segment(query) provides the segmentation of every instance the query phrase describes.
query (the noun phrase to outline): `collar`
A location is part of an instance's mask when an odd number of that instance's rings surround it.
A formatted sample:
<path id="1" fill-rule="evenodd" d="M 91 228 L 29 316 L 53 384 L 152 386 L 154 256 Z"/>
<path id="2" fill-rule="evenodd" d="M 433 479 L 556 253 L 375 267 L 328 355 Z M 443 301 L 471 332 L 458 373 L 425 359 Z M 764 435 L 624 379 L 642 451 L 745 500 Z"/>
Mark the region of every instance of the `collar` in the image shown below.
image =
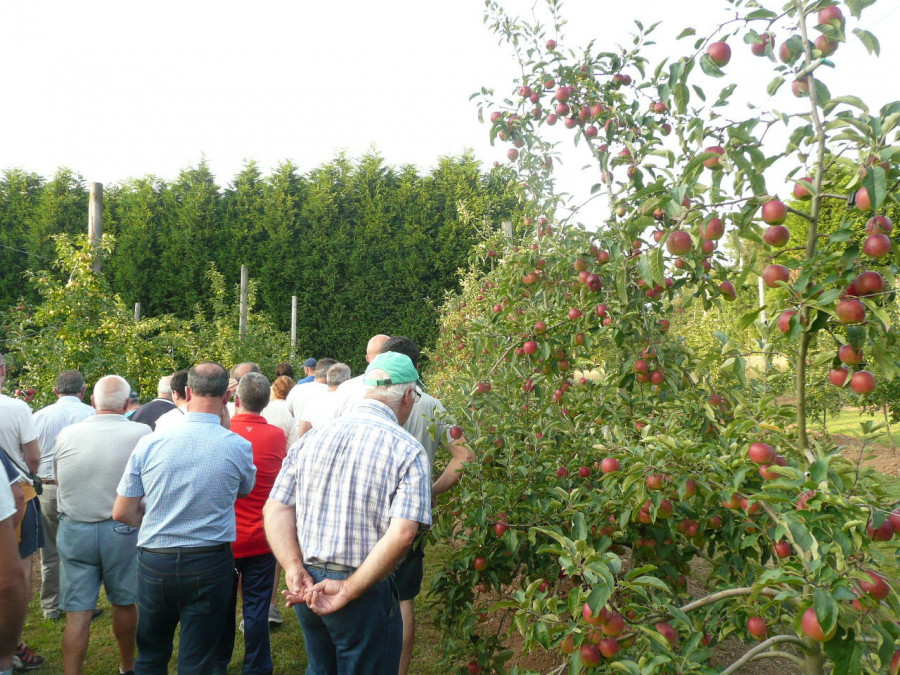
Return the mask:
<path id="1" fill-rule="evenodd" d="M 231 422 L 238 422 L 258 424 L 266 424 L 267 420 L 261 415 L 253 413 L 237 413 L 231 417 Z"/>
<path id="2" fill-rule="evenodd" d="M 84 420 L 92 423 L 100 421 L 130 421 L 125 416 L 121 414 L 108 413 L 96 414 Z"/>
<path id="3" fill-rule="evenodd" d="M 375 414 L 380 417 L 383 417 L 392 421 L 396 424 L 399 424 L 398 419 L 395 412 L 384 403 L 375 399 L 363 399 L 355 409 L 359 412 L 365 412 L 368 414 Z"/>
<path id="4" fill-rule="evenodd" d="M 185 420 L 189 422 L 191 421 L 219 425 L 220 423 L 220 417 L 211 413 L 191 412 L 187 412 L 185 415 Z"/>

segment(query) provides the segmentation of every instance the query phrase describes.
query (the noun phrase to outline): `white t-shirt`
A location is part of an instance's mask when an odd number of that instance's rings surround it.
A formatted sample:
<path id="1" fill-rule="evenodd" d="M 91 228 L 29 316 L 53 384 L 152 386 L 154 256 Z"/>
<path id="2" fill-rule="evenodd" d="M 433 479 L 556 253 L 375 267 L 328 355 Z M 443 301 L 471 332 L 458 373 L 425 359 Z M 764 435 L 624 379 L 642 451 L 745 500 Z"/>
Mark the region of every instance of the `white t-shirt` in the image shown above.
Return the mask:
<path id="1" fill-rule="evenodd" d="M 27 466 L 24 460 L 21 446 L 36 439 L 37 435 L 33 421 L 31 409 L 25 402 L 0 394 L 0 445 L 20 469 L 27 470 Z"/>
<path id="2" fill-rule="evenodd" d="M 6 480 L 0 480 L 0 521 L 5 520 L 16 513 L 15 501 L 10 486 Z"/>
<path id="3" fill-rule="evenodd" d="M 328 391 L 328 385 L 322 382 L 314 381 L 300 385 L 297 385 L 290 390 L 286 399 L 287 406 L 296 421 L 302 420 L 303 409 L 310 400 Z"/>
<path id="4" fill-rule="evenodd" d="M 155 425 L 154 432 L 157 433 L 171 428 L 183 422 L 187 411 L 176 407 L 160 416 L 157 420 Z"/>

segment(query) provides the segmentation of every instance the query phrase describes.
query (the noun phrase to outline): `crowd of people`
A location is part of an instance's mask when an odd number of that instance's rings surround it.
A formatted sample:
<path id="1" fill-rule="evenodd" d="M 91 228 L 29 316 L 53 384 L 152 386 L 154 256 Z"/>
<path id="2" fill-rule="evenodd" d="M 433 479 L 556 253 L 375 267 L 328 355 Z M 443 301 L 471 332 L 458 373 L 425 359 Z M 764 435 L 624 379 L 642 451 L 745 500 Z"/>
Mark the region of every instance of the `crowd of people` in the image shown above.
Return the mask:
<path id="1" fill-rule="evenodd" d="M 102 585 L 109 603 L 121 674 L 167 674 L 179 629 L 176 659 L 178 673 L 224 674 L 232 658 L 240 598 L 244 674 L 273 674 L 269 626 L 283 622 L 282 608 L 292 608 L 303 631 L 309 674 L 408 673 L 415 636 L 414 599 L 422 589 L 424 541 L 435 496 L 455 486 L 471 456 L 464 438 L 451 439 L 444 406 L 425 392 L 418 373 L 419 350 L 410 338 L 375 335 L 366 345 L 367 370 L 355 378 L 347 365 L 328 358 L 307 359 L 297 382 L 290 362 L 278 365 L 271 382 L 254 362 L 236 364 L 229 371 L 216 362 L 203 362 L 160 378 L 154 399 L 143 404 L 124 377 L 110 374 L 96 381 L 86 404 L 87 385 L 79 370 L 64 370 L 55 378 L 55 403 L 33 412 L 26 402 L 0 394 L 0 458 L 8 481 L 0 481 L 0 675 L 42 668 L 45 659 L 28 646 L 23 635 L 35 553 L 41 554 L 40 608 L 47 619 L 65 619 L 61 648 L 64 675 L 92 672 L 87 651 Z M 438 448 L 448 452 L 445 468 L 435 477 L 433 469 Z M 0 392 L 8 367 L 0 355 Z"/>

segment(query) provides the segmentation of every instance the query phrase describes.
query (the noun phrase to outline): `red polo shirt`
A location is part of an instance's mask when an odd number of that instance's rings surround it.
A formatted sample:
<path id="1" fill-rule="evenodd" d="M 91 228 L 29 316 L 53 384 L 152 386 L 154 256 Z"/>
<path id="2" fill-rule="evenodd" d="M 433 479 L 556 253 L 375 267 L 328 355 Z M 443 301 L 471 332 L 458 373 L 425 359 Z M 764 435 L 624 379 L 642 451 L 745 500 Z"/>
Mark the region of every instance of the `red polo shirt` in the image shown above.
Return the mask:
<path id="1" fill-rule="evenodd" d="M 286 436 L 282 429 L 267 423 L 265 418 L 259 415 L 247 413 L 239 413 L 231 418 L 231 430 L 251 442 L 252 446 L 254 463 L 257 469 L 255 486 L 248 496 L 236 500 L 235 506 L 237 538 L 233 545 L 234 558 L 241 558 L 265 554 L 271 552 L 264 533 L 262 518 L 262 510 L 281 467 L 286 454 Z"/>

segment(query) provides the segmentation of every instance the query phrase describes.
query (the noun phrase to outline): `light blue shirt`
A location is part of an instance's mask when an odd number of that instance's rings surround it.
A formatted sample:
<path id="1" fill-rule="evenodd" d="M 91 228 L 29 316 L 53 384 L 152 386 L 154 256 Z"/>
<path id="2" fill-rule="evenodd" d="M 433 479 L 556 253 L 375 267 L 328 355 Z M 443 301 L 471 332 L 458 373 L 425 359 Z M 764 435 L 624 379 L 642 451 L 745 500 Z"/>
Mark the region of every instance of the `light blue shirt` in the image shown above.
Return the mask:
<path id="1" fill-rule="evenodd" d="M 145 512 L 138 536 L 138 546 L 153 548 L 184 547 L 199 547 L 234 541 L 236 537 L 234 504 L 238 494 L 248 494 L 254 486 L 256 472 L 250 442 L 222 427 L 217 416 L 205 413 L 186 413 L 184 422 L 168 430 L 143 437 L 135 447 L 117 489 L 118 494 L 124 497 L 144 497 Z"/>
<path id="2" fill-rule="evenodd" d="M 40 477 L 48 479 L 55 479 L 53 464 L 57 437 L 62 429 L 68 426 L 85 420 L 95 414 L 94 408 L 84 403 L 77 397 L 73 395 L 63 395 L 54 403 L 35 412 L 33 417 L 37 438 L 41 453 L 40 465 L 38 471 Z"/>

